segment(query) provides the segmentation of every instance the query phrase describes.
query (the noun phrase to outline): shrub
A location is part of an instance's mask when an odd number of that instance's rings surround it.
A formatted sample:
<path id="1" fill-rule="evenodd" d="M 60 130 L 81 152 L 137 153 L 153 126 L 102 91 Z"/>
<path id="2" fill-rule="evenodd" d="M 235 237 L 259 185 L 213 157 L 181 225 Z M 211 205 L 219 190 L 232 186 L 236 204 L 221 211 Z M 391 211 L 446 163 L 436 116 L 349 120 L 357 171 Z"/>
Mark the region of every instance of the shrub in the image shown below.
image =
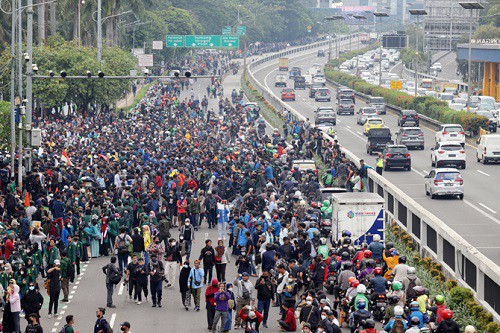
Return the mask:
<path id="1" fill-rule="evenodd" d="M 453 288 L 450 292 L 450 303 L 455 304 L 460 304 L 465 302 L 469 300 L 473 300 L 474 298 L 474 294 L 470 289 L 462 287 L 455 287 L 457 288 Z"/>
<path id="2" fill-rule="evenodd" d="M 454 280 L 451 279 L 447 281 L 445 285 L 447 291 L 449 291 L 458 286 L 457 282 L 458 281 Z"/>

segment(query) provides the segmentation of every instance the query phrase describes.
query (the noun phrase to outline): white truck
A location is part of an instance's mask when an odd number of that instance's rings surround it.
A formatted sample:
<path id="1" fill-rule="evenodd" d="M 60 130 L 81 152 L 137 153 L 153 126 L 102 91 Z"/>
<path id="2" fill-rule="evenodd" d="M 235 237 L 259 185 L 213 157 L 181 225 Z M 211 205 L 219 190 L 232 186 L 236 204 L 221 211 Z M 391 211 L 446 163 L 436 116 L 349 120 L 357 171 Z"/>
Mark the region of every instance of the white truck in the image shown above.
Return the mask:
<path id="1" fill-rule="evenodd" d="M 384 240 L 384 199 L 379 195 L 375 193 L 359 192 L 348 192 L 344 193 L 333 193 L 330 199 L 332 207 L 332 240 L 339 241 L 343 230 L 349 230 L 352 235 L 351 237 L 353 244 L 359 245 L 363 243 L 370 243 L 373 239 L 373 235 L 378 234 Z"/>

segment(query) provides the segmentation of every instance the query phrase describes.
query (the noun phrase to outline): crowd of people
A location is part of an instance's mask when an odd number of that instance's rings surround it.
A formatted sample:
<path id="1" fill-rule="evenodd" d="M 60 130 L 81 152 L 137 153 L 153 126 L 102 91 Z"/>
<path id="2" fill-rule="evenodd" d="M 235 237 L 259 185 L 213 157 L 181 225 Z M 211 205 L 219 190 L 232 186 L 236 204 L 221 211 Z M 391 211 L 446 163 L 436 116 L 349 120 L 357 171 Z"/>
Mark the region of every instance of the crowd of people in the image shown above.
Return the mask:
<path id="1" fill-rule="evenodd" d="M 7 159 L 0 171 L 1 190 L 0 205 L 2 241 L 1 245 L 0 286 L 4 291 L 3 332 L 20 332 L 22 312 L 29 323 L 25 332 L 40 332 L 40 311 L 44 302 L 40 289 L 45 288 L 49 297 L 48 318 L 58 317 L 58 301 L 68 301 L 69 286 L 80 273 L 80 264 L 100 256 L 111 256 L 108 264 L 102 268 L 107 289 L 106 308 L 97 308 L 94 332 L 109 333 L 110 327 L 104 316 L 107 308 L 114 308 L 113 295 L 118 284 L 126 283 L 129 299 L 140 305 L 150 297 L 152 307 L 162 308 L 163 287 L 179 290 L 182 308 L 200 312 L 204 296 L 208 330 L 226 332 L 240 328 L 249 333 L 259 332 L 273 321 L 284 331 L 339 333 L 344 323 L 352 329 L 375 333 L 375 320 L 382 320 L 389 333 L 401 333 L 433 322 L 437 333 L 459 333 L 458 327 L 440 295 L 430 298 L 427 291 L 391 243 L 385 243 L 376 235 L 372 244 L 360 244 L 345 230 L 340 239 L 322 236 L 322 220 L 331 219 L 331 208 L 318 204 L 316 195 L 320 185 L 345 187 L 354 191 L 367 190 L 367 166 L 357 169 L 342 155 L 338 142 L 330 143 L 308 122 L 290 121 L 285 133 L 257 134 L 261 120 L 254 118 L 241 102 L 234 103 L 218 92 L 223 91 L 221 81 L 214 77 L 207 90 L 207 96 L 196 96 L 190 80 L 174 80 L 153 84 L 132 114 L 97 113 L 90 115 L 71 115 L 62 121 L 47 120 L 39 123 L 45 143 L 38 151 L 31 170 L 25 172 L 22 190 L 17 188 Z M 315 171 L 292 167 L 294 159 L 308 158 L 319 155 L 330 170 L 321 178 Z M 200 228 L 217 228 L 217 240 L 205 239 L 201 252 L 192 252 L 194 241 L 200 238 Z M 388 305 L 376 319 L 374 308 L 384 296 Z M 75 317 L 67 316 L 63 332 L 72 333 Z M 269 318 L 270 307 L 279 307 L 279 318 Z M 237 265 L 237 276 L 228 275 L 228 265 Z M 129 332 L 130 322 L 120 324 L 121 331 Z M 218 99 L 213 109 L 203 100 Z M 293 136 L 290 145 L 283 138 Z M 356 176 L 363 186 L 352 182 Z"/>

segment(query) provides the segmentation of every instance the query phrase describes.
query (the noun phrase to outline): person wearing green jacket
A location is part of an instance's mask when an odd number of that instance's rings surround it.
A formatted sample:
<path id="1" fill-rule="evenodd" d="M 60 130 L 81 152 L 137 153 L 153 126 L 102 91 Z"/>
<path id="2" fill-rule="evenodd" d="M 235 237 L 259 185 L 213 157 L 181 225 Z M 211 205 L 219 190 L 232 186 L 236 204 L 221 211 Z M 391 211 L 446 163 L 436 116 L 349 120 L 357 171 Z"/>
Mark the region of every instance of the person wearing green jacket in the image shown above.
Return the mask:
<path id="1" fill-rule="evenodd" d="M 59 259 L 59 251 L 57 247 L 56 248 L 55 239 L 53 238 L 51 238 L 49 243 L 49 247 L 46 250 L 46 256 L 47 264 L 48 268 L 52 268 L 56 259 Z"/>
<path id="2" fill-rule="evenodd" d="M 119 220 L 120 216 L 117 212 L 115 215 L 111 217 L 109 222 L 108 225 L 108 236 L 110 243 L 110 248 L 113 249 L 114 247 L 115 242 L 117 235 L 118 237 L 120 227 L 121 227 Z"/>
<path id="3" fill-rule="evenodd" d="M 62 302 L 67 302 L 69 301 L 68 296 L 69 298 L 69 281 L 72 269 L 70 267 L 72 264 L 69 259 L 66 251 L 62 251 L 61 254 L 60 266 L 61 282 L 61 288 L 63 292 L 63 297 Z"/>
<path id="4" fill-rule="evenodd" d="M 29 257 L 26 262 L 26 266 L 27 274 L 28 286 L 31 282 L 32 283 L 36 284 L 38 276 L 39 271 L 33 259 L 34 258 Z"/>
<path id="5" fill-rule="evenodd" d="M 68 257 L 69 260 L 72 266 L 74 267 L 73 272 L 76 271 L 76 266 L 75 268 L 76 262 L 76 257 L 77 245 L 72 236 L 68 236 L 68 245 L 66 249 Z M 71 284 L 72 282 L 73 284 L 75 275 L 73 274 L 69 277 Z"/>

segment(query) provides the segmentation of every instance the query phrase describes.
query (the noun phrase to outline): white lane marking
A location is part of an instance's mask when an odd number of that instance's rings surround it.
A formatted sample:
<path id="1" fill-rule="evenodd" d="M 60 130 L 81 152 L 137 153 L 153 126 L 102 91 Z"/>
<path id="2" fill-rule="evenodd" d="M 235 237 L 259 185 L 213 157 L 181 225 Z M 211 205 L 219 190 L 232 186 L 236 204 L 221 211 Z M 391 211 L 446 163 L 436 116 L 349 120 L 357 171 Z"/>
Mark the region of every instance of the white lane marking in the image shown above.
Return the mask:
<path id="1" fill-rule="evenodd" d="M 60 322 L 56 322 L 55 321 L 54 326 L 58 327 L 56 326 L 59 326 Z"/>
<path id="2" fill-rule="evenodd" d="M 74 290 L 73 290 L 69 293 L 73 295 L 77 292 Z"/>
<path id="3" fill-rule="evenodd" d="M 77 289 L 78 287 L 79 286 L 75 285 L 74 284 L 73 289 Z"/>
<path id="4" fill-rule="evenodd" d="M 121 283 L 119 288 L 118 295 L 122 295 L 124 290 L 124 285 L 125 284 Z"/>
<path id="5" fill-rule="evenodd" d="M 115 320 L 116 320 L 116 313 L 113 313 L 111 317 L 110 322 L 109 324 L 111 328 L 113 328 Z"/>
<path id="6" fill-rule="evenodd" d="M 76 281 L 75 284 L 78 285 L 79 285 L 80 281 Z"/>
<path id="7" fill-rule="evenodd" d="M 73 295 L 69 295 L 68 299 L 72 299 L 74 296 Z"/>
<path id="8" fill-rule="evenodd" d="M 491 215 L 487 213 L 483 210 L 470 202 L 467 200 L 463 200 L 464 204 L 465 203 L 476 210 L 484 216 L 488 218 L 496 223 L 500 225 L 500 220 L 499 220 Z"/>
<path id="9" fill-rule="evenodd" d="M 477 170 L 478 172 L 486 176 L 490 176 L 490 175 L 480 170 Z"/>
<path id="10" fill-rule="evenodd" d="M 422 176 L 426 175 L 424 173 L 419 171 L 412 167 L 411 170 L 420 175 Z M 420 185 L 422 185 L 421 183 Z"/>
<path id="11" fill-rule="evenodd" d="M 352 126 L 346 125 L 346 127 L 350 129 L 351 127 Z M 338 122 L 340 122 L 339 120 Z"/>
<path id="12" fill-rule="evenodd" d="M 348 131 L 354 135 L 356 137 L 362 140 L 363 141 L 365 141 L 365 139 L 361 136 L 349 129 L 346 130 Z"/>
<path id="13" fill-rule="evenodd" d="M 359 135 L 363 135 L 361 132 L 357 131 L 358 136 Z"/>
<path id="14" fill-rule="evenodd" d="M 51 332 L 55 333 L 57 330 L 57 328 L 53 328 Z"/>
<path id="15" fill-rule="evenodd" d="M 65 310 L 62 310 L 62 312 L 61 310 L 59 314 L 61 315 L 65 314 Z"/>
<path id="16" fill-rule="evenodd" d="M 64 304 L 63 309 L 67 309 L 67 307 L 69 306 L 65 305 Z"/>
<path id="17" fill-rule="evenodd" d="M 421 170 L 426 174 L 430 173 L 426 170 Z"/>
<path id="18" fill-rule="evenodd" d="M 488 210 L 494 214 L 498 213 L 487 206 L 481 203 L 479 203 L 479 205 Z"/>

